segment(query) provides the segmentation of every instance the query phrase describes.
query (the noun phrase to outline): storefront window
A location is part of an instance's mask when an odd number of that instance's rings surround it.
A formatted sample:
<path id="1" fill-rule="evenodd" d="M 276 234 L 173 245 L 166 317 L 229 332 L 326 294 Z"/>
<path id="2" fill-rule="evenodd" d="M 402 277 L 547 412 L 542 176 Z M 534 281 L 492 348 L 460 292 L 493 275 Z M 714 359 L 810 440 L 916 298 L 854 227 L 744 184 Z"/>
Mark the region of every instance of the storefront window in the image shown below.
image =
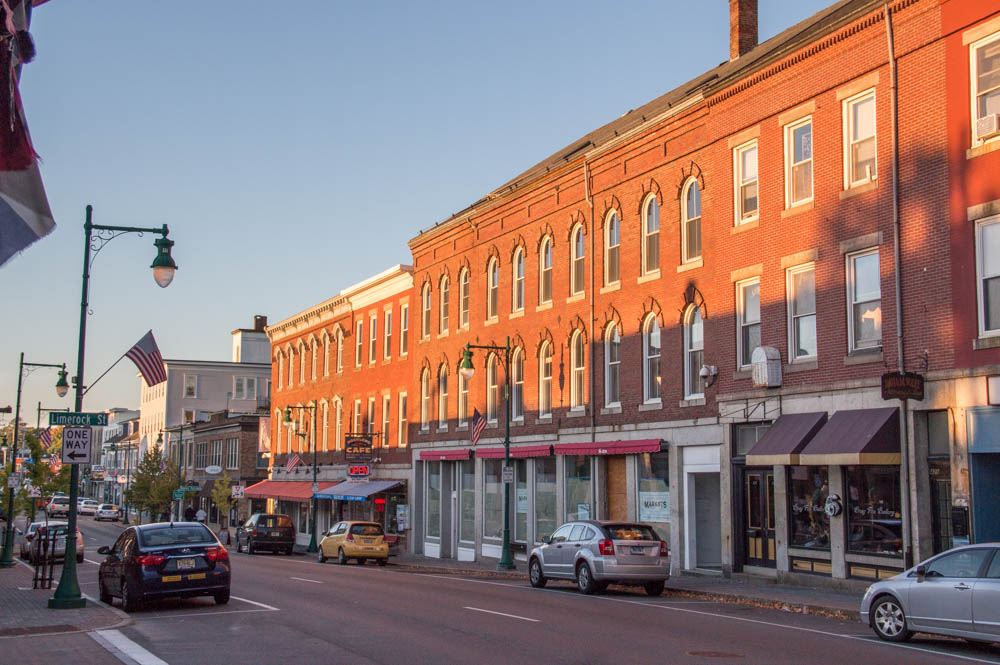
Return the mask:
<path id="1" fill-rule="evenodd" d="M 547 537 L 552 534 L 556 526 L 556 461 L 554 457 L 547 457 L 534 459 L 535 479 L 535 537 L 537 542 L 542 542 Z"/>
<path id="2" fill-rule="evenodd" d="M 502 507 L 503 487 L 501 481 L 501 475 L 502 459 L 487 459 L 483 461 L 484 477 L 483 519 L 483 538 L 501 539 L 502 535 Z"/>
<path id="3" fill-rule="evenodd" d="M 520 542 L 525 542 L 527 538 L 528 494 L 527 471 L 527 459 L 515 459 L 513 463 L 515 470 L 515 477 L 516 481 L 515 490 L 515 527 L 514 540 Z"/>
<path id="4" fill-rule="evenodd" d="M 847 511 L 848 552 L 897 555 L 902 555 L 902 536 L 900 480 L 898 467 L 886 466 L 845 466 L 848 501 Z"/>
<path id="5" fill-rule="evenodd" d="M 566 456 L 565 460 L 566 470 L 566 513 L 567 521 L 578 520 L 595 519 L 596 515 L 593 506 L 593 487 L 591 469 L 591 458 L 587 456 L 575 455 L 577 456 Z"/>
<path id="6" fill-rule="evenodd" d="M 460 496 L 460 508 L 461 514 L 459 540 L 473 543 L 475 539 L 474 529 L 475 487 L 475 469 L 473 460 L 466 460 L 459 463 L 459 470 L 461 487 Z"/>
<path id="7" fill-rule="evenodd" d="M 441 462 L 427 462 L 427 510 L 426 531 L 427 537 L 434 538 L 440 538 L 441 491 Z"/>
<path id="8" fill-rule="evenodd" d="M 669 455 L 666 451 L 658 453 L 647 453 L 638 455 L 639 468 L 638 473 L 638 510 L 639 520 L 644 522 L 666 523 L 670 521 L 669 464 Z"/>
<path id="9" fill-rule="evenodd" d="M 791 498 L 790 543 L 792 547 L 826 550 L 830 550 L 830 518 L 825 511 L 826 500 L 829 493 L 828 476 L 828 466 L 792 466 L 790 470 L 790 492 Z"/>

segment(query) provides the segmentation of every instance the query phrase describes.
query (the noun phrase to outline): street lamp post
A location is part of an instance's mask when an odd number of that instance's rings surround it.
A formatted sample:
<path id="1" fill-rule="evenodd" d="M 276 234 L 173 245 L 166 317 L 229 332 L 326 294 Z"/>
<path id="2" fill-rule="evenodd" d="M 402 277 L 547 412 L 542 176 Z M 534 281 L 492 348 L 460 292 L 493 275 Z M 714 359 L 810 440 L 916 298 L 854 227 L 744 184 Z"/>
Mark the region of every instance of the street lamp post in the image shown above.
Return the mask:
<path id="1" fill-rule="evenodd" d="M 21 400 L 23 381 L 26 368 L 54 368 L 58 369 L 59 378 L 55 387 L 58 396 L 62 397 L 67 394 L 69 387 L 66 378 L 65 364 L 31 363 L 24 360 L 23 351 L 20 355 L 18 375 L 18 382 L 12 444 L 10 450 L 9 474 L 15 473 L 17 452 Z M 8 568 L 15 565 L 13 558 L 14 520 L 14 488 L 8 482 L 7 495 L 7 522 L 4 537 L 4 545 L 2 557 L 0 557 L 0 568 Z M 75 496 L 70 505 L 70 514 L 75 517 Z M 67 538 L 67 544 L 71 539 L 75 543 L 75 538 Z M 71 523 L 71 528 L 75 527 L 75 523 Z M 68 531 L 72 534 L 76 531 Z"/>
<path id="2" fill-rule="evenodd" d="M 130 487 L 130 465 L 132 448 L 131 450 L 131 444 L 128 444 L 125 449 L 125 461 L 126 479 L 125 488 L 122 494 L 123 502 L 123 512 L 122 525 L 127 527 L 130 523 L 128 518 L 129 508 L 129 503 L 126 495 Z"/>
<path id="3" fill-rule="evenodd" d="M 489 345 L 475 345 L 467 343 L 463 352 L 463 358 L 459 370 L 462 376 L 468 381 L 473 377 L 475 370 L 472 360 L 472 349 L 481 349 L 493 352 L 502 353 L 502 361 L 505 373 L 505 429 L 504 448 L 505 452 L 504 463 L 505 469 L 510 467 L 510 423 L 511 419 L 510 402 L 510 339 L 508 335 L 505 346 Z M 501 555 L 497 565 L 497 570 L 511 570 L 515 569 L 510 547 L 510 482 L 504 482 L 503 521 L 503 535 Z"/>
<path id="4" fill-rule="evenodd" d="M 304 406 L 286 406 L 283 424 L 298 436 L 304 438 L 306 434 L 300 434 L 297 430 L 297 422 L 290 417 L 292 409 L 311 411 L 311 424 L 310 435 L 312 439 L 312 451 L 313 455 L 312 468 L 311 527 L 311 537 L 307 552 L 314 553 L 318 550 L 316 533 L 317 513 L 317 500 L 316 495 L 318 466 L 317 465 L 317 443 L 315 433 L 316 417 L 314 404 Z"/>
<path id="5" fill-rule="evenodd" d="M 86 322 L 89 304 L 89 283 L 92 261 L 106 244 L 118 236 L 130 233 L 148 233 L 162 235 L 153 242 L 158 252 L 151 266 L 154 280 L 163 289 L 171 283 L 177 267 L 171 255 L 171 249 L 174 242 L 168 238 L 169 230 L 166 224 L 159 228 L 130 227 L 97 225 L 92 223 L 93 206 L 87 205 L 86 210 L 84 254 L 77 362 L 77 370 L 75 378 L 75 412 L 81 412 L 83 408 L 86 331 Z M 79 482 L 79 465 L 73 464 L 71 468 L 70 491 L 70 508 L 68 520 L 65 558 L 58 586 L 48 605 L 50 609 L 71 609 L 84 607 L 86 602 L 81 594 L 77 577 L 76 558 L 76 539 L 70 536 L 75 533 L 77 518 L 75 507 L 77 500 L 77 486 Z"/>

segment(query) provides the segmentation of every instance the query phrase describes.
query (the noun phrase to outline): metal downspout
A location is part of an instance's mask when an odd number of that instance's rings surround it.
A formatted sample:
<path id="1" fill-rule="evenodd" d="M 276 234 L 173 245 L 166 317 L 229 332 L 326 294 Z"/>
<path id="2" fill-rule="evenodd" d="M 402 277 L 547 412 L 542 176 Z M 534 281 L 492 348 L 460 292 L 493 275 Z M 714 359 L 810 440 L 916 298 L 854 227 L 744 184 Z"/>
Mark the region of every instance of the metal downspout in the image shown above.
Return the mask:
<path id="1" fill-rule="evenodd" d="M 591 271 L 590 277 L 588 333 L 589 337 L 588 352 L 588 361 L 590 370 L 589 385 L 590 437 L 592 442 L 596 441 L 596 419 L 595 380 L 596 372 L 594 364 L 594 353 L 595 337 L 593 333 L 595 313 L 595 271 L 596 267 L 595 240 L 596 231 L 595 218 L 595 205 L 590 193 L 589 166 L 585 158 L 584 164 L 585 198 L 589 204 L 590 212 Z"/>

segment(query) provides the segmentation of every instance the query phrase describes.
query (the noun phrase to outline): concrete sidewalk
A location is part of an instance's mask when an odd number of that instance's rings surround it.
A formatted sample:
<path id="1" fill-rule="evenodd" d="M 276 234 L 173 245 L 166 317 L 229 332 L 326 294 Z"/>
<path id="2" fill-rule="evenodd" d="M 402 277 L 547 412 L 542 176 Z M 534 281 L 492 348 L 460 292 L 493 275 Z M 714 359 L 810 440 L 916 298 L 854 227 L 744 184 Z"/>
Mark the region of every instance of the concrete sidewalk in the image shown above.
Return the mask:
<path id="1" fill-rule="evenodd" d="M 724 602 L 776 609 L 789 612 L 813 614 L 848 620 L 858 620 L 859 608 L 863 592 L 817 588 L 775 583 L 771 580 L 743 575 L 733 578 L 710 575 L 683 575 L 670 578 L 666 586 L 666 593 L 670 595 L 700 598 Z M 461 574 L 506 579 L 527 579 L 527 562 L 515 561 L 515 571 L 497 571 L 495 561 L 475 562 L 464 562 L 451 559 L 436 559 L 415 554 L 404 553 L 390 556 L 389 565 L 399 568 L 441 574 Z"/>

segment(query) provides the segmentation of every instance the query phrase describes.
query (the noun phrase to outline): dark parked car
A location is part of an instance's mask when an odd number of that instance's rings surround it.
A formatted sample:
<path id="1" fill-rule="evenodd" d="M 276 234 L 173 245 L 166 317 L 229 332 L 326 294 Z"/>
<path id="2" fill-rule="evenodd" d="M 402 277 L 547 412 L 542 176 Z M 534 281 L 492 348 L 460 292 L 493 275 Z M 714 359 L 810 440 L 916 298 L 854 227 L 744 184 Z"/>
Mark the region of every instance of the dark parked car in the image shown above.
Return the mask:
<path id="1" fill-rule="evenodd" d="M 105 556 L 99 568 L 99 590 L 101 601 L 111 604 L 113 597 L 120 597 L 124 611 L 134 611 L 147 599 L 174 596 L 185 597 L 207 595 L 213 596 L 217 604 L 229 603 L 231 574 L 228 552 L 211 530 L 199 523 L 175 522 L 149 524 L 131 527 L 122 532 L 114 545 L 101 547 L 97 552 Z"/>
<path id="2" fill-rule="evenodd" d="M 259 551 L 266 550 L 292 555 L 296 537 L 294 525 L 290 517 L 283 514 L 268 514 L 258 513 L 253 515 L 243 524 L 237 528 L 237 549 L 252 554 Z"/>

